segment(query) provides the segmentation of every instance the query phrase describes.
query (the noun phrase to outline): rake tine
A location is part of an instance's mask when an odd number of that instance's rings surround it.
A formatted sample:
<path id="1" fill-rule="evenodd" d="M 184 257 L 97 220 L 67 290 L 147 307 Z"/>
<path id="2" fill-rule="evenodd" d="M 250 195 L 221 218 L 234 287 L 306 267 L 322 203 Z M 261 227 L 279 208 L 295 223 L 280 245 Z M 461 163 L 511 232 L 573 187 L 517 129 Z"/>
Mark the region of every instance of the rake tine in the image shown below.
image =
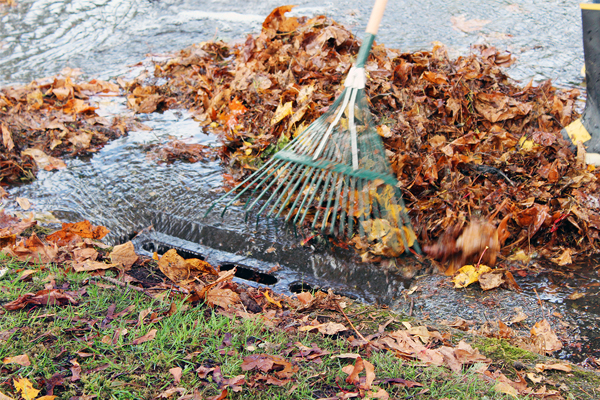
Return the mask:
<path id="1" fill-rule="evenodd" d="M 345 225 L 346 215 L 347 214 L 346 209 L 348 201 L 348 196 L 343 193 L 342 194 L 342 201 L 340 218 L 340 222 L 339 233 L 343 235 Z M 348 177 L 344 177 L 344 183 L 345 189 L 349 196 L 349 181 Z"/>
<path id="2" fill-rule="evenodd" d="M 264 204 L 257 213 L 257 216 L 261 215 L 269 204 L 288 180 L 289 177 L 293 175 L 293 174 L 302 167 L 300 165 L 296 165 L 292 168 L 283 173 L 286 175 L 280 177 L 280 182 L 271 195 L 265 202 Z M 273 181 L 254 202 L 250 208 L 252 208 L 256 203 L 267 191 L 273 184 L 277 182 L 277 179 L 274 179 Z"/>
<path id="3" fill-rule="evenodd" d="M 266 163 L 258 170 L 252 175 L 247 178 L 239 184 L 231 191 L 222 196 L 213 202 L 205 213 L 204 218 L 213 210 L 215 206 L 232 193 L 235 189 L 240 187 L 250 181 L 255 181 L 259 179 L 269 170 L 266 169 L 269 165 L 278 163 L 282 161 L 280 160 L 271 159 Z M 239 192 L 225 207 L 221 215 L 223 218 L 224 213 L 229 206 L 246 191 L 250 188 L 251 185 L 245 187 L 240 194 Z M 260 171 L 262 170 L 265 169 L 265 171 L 258 176 L 254 176 Z"/>
<path id="4" fill-rule="evenodd" d="M 313 161 L 317 159 L 325 146 L 326 143 L 335 126 L 336 126 L 340 119 L 349 101 L 351 90 L 344 89 L 344 99 L 342 105 L 342 107 L 338 110 L 333 122 L 329 126 L 327 130 L 323 136 L 319 145 L 313 157 Z"/>
<path id="5" fill-rule="evenodd" d="M 323 181 L 324 178 L 326 174 L 326 170 L 322 170 L 317 182 L 314 186 L 311 194 L 302 217 L 298 224 L 301 225 L 303 224 L 305 218 L 317 192 L 317 190 Z M 310 189 L 306 194 L 305 198 L 302 203 L 300 207 L 301 210 L 304 205 L 306 200 L 306 197 L 309 195 Z M 297 214 L 293 222 L 296 223 L 299 214 Z M 315 176 L 316 178 L 316 173 Z"/>
<path id="6" fill-rule="evenodd" d="M 305 179 L 302 187 L 300 191 L 286 216 L 285 221 L 288 222 L 293 212 L 296 208 L 296 206 L 301 197 L 301 194 L 303 194 L 309 184 L 309 180 Z M 310 180 L 310 185 L 312 185 L 319 174 L 314 173 L 315 168 L 310 167 L 307 174 L 313 173 L 313 177 L 311 181 Z M 304 197 L 303 201 L 300 206 L 296 214 L 297 215 L 299 214 L 303 204 L 309 194 L 307 193 L 302 197 Z"/>
<path id="7" fill-rule="evenodd" d="M 354 214 L 356 203 L 356 178 L 352 177 L 350 180 L 351 185 L 350 189 L 349 200 L 348 225 L 348 238 L 352 237 L 354 221 Z"/>
<path id="8" fill-rule="evenodd" d="M 364 219 L 364 215 L 366 211 L 366 205 L 363 198 L 363 186 L 362 179 L 360 179 L 357 183 L 357 193 L 359 205 L 359 232 L 360 236 L 365 237 L 365 234 L 363 225 Z"/>
<path id="9" fill-rule="evenodd" d="M 317 223 L 318 217 L 320 214 L 321 210 L 321 206 L 324 200 L 326 192 L 327 192 L 329 184 L 333 175 L 332 171 L 328 171 L 326 181 L 324 187 L 323 185 L 323 190 L 322 194 L 319 198 L 318 204 L 317 207 L 317 211 L 316 211 L 312 226 L 312 229 L 315 229 Z"/>
<path id="10" fill-rule="evenodd" d="M 305 169 L 304 167 L 302 174 L 300 175 L 302 168 L 297 171 L 295 175 L 289 178 L 289 182 L 271 209 L 267 214 L 267 218 L 272 214 L 278 204 L 282 204 L 278 212 L 275 217 L 275 218 L 279 217 L 284 208 L 287 203 L 310 169 Z M 280 203 L 280 201 L 283 197 L 287 192 L 287 196 L 284 202 Z M 290 187 L 295 180 L 294 186 L 290 191 Z"/>
<path id="11" fill-rule="evenodd" d="M 334 235 L 333 234 L 336 221 L 339 204 L 339 202 L 340 196 L 343 191 L 343 184 L 344 176 L 340 173 L 337 185 L 337 190 L 336 197 L 333 209 L 332 222 L 331 221 L 330 234 Z"/>
<path id="12" fill-rule="evenodd" d="M 321 228 L 321 232 L 324 234 L 326 229 L 327 223 L 330 217 L 331 205 L 336 188 L 336 182 L 339 180 L 337 179 L 339 174 L 336 173 L 329 190 L 329 195 L 327 200 L 327 204 L 323 217 Z"/>

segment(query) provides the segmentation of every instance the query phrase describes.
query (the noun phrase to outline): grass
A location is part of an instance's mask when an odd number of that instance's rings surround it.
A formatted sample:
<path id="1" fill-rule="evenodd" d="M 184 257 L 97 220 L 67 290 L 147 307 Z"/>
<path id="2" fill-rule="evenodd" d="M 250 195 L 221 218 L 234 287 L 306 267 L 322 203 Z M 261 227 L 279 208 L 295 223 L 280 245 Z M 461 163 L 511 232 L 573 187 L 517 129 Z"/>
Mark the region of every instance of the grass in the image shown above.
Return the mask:
<path id="1" fill-rule="evenodd" d="M 194 307 L 173 295 L 176 311 L 170 315 L 170 303 L 154 300 L 137 291 L 88 282 L 90 275 L 83 273 L 67 273 L 60 267 L 52 265 L 40 266 L 30 281 L 20 281 L 20 269 L 31 268 L 0 256 L 0 269 L 8 267 L 10 271 L 0 282 L 0 304 L 12 301 L 24 294 L 42 289 L 53 278 L 57 287 L 72 291 L 85 288 L 86 292 L 77 305 L 40 307 L 29 307 L 16 311 L 6 311 L 0 317 L 0 333 L 16 329 L 8 340 L 0 340 L 0 359 L 27 354 L 32 365 L 5 364 L 0 367 L 0 392 L 18 398 L 13 386 L 13 378 L 28 378 L 44 395 L 48 384 L 62 377 L 62 383 L 55 386 L 53 394 L 64 400 L 85 394 L 100 399 L 151 399 L 171 388 L 183 388 L 171 398 L 197 392 L 201 399 L 219 395 L 222 391 L 213 375 L 201 376 L 195 371 L 200 367 L 211 368 L 219 367 L 224 379 L 245 375 L 246 382 L 238 393 L 230 390 L 227 399 L 315 399 L 332 397 L 341 392 L 353 392 L 355 387 L 346 383 L 342 368 L 353 361 L 330 357 L 338 354 L 359 352 L 344 337 L 327 337 L 319 334 L 271 328 L 259 319 L 240 319 L 223 315 L 201 304 Z M 389 352 L 375 352 L 368 354 L 360 350 L 361 355 L 375 366 L 376 385 L 385 389 L 392 398 L 433 399 L 504 399 L 510 397 L 494 392 L 493 384 L 483 380 L 473 367 L 455 375 L 447 369 L 399 359 Z M 281 386 L 264 384 L 256 371 L 242 371 L 243 357 L 261 353 L 281 355 L 299 368 L 290 381 Z M 403 318 L 384 309 L 356 303 L 351 315 L 364 317 L 355 323 L 371 329 L 391 318 L 396 318 L 386 329 L 397 329 Z M 484 342 L 481 346 L 487 355 L 511 360 L 524 359 L 530 356 L 507 348 L 501 343 Z M 299 351 L 296 343 L 311 347 L 315 346 L 330 353 L 316 360 L 309 360 L 295 357 Z M 422 387 L 407 388 L 400 385 L 385 384 L 385 379 L 402 379 L 421 383 Z M 156 338 L 139 344 L 132 342 L 156 328 Z M 130 307 L 130 311 L 111 321 L 106 318 L 112 305 L 115 315 Z M 181 382 L 175 384 L 170 368 L 182 368 Z M 78 363 L 81 368 L 81 378 L 72 380 L 73 366 Z M 143 311 L 147 318 L 139 318 Z"/>

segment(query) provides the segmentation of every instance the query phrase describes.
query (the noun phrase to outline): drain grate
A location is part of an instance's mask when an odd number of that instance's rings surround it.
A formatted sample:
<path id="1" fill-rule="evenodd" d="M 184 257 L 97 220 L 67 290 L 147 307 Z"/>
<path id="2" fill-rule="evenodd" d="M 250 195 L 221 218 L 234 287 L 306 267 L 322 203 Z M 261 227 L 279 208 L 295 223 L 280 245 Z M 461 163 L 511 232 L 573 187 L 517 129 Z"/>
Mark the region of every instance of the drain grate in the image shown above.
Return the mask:
<path id="1" fill-rule="evenodd" d="M 206 257 L 199 253 L 180 248 L 176 248 L 172 246 L 159 243 L 155 243 L 151 241 L 147 241 L 142 244 L 142 248 L 147 251 L 152 253 L 155 252 L 161 256 L 169 250 L 174 248 L 180 256 L 186 259 L 195 258 L 205 261 Z"/>
<path id="2" fill-rule="evenodd" d="M 236 268 L 235 276 L 242 279 L 259 283 L 265 285 L 273 285 L 277 283 L 278 279 L 272 275 L 260 272 L 248 267 L 243 266 L 238 264 L 223 264 L 219 267 L 221 271 L 227 271 Z"/>

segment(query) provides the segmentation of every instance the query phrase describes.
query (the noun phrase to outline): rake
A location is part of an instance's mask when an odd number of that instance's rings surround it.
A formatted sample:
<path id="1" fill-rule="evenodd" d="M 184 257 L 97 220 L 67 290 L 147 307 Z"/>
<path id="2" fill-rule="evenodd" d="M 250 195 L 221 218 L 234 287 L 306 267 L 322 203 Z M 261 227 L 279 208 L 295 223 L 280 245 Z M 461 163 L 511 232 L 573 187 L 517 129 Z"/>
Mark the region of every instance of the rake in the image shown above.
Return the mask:
<path id="1" fill-rule="evenodd" d="M 226 201 L 221 216 L 246 193 L 251 192 L 244 206 L 247 218 L 250 213 L 269 218 L 283 218 L 300 226 L 309 225 L 312 218 L 311 230 L 319 230 L 324 234 L 353 238 L 358 234 L 364 248 L 378 247 L 381 254 L 398 256 L 412 247 L 416 253 L 422 254 L 404 205 L 398 182 L 393 175 L 382 141 L 373 125 L 365 90 L 366 77 L 364 68 L 384 11 L 387 0 L 376 0 L 366 31 L 366 36 L 360 48 L 355 64 L 350 70 L 345 82 L 345 89 L 325 113 L 288 143 L 259 169 L 232 190 L 215 201 L 206 212 L 205 217 L 218 204 Z"/>

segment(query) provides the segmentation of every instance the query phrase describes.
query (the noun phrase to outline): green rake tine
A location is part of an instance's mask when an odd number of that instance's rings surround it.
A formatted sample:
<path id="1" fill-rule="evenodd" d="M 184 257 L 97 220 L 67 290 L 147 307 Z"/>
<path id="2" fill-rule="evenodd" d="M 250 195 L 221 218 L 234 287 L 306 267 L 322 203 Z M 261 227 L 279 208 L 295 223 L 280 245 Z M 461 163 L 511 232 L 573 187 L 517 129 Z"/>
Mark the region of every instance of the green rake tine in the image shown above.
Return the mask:
<path id="1" fill-rule="evenodd" d="M 362 179 L 357 180 L 357 192 L 359 207 L 362 211 L 359 216 L 359 232 L 360 236 L 365 237 L 364 227 L 363 229 L 364 216 L 366 209 L 366 205 L 363 198 L 363 188 Z"/>
<path id="2" fill-rule="evenodd" d="M 301 219 L 298 223 L 298 225 L 302 225 L 310 207 L 318 190 L 319 187 L 323 181 L 323 179 L 325 176 L 327 172 L 326 170 L 321 170 L 321 173 L 315 186 L 310 195 L 310 200 L 309 200 Z M 310 192 L 310 190 L 307 192 L 304 200 L 300 207 L 301 210 L 304 205 L 306 200 L 306 198 Z M 299 214 L 297 214 L 293 222 L 296 223 Z M 316 173 L 315 176 L 316 178 Z"/>
<path id="3" fill-rule="evenodd" d="M 323 190 L 322 194 L 319 198 L 319 200 L 317 206 L 317 211 L 316 211 L 312 226 L 313 227 L 310 228 L 315 229 L 317 223 L 318 217 L 320 214 L 321 210 L 321 206 L 324 200 L 326 192 L 327 192 L 329 185 L 330 182 L 334 172 L 328 171 L 326 181 L 324 187 L 323 185 Z"/>
<path id="4" fill-rule="evenodd" d="M 229 195 L 237 188 L 240 187 L 250 181 L 258 179 L 260 177 L 255 177 L 254 175 L 263 169 L 266 169 L 269 165 L 274 164 L 282 160 L 278 160 L 271 159 L 266 163 L 258 170 L 252 175 L 247 178 L 239 184 L 233 189 L 213 202 L 209 208 L 205 213 L 204 218 L 214 209 L 214 207 L 218 204 Z M 241 194 L 240 194 L 231 201 L 226 205 L 221 217 L 223 217 L 225 211 Z M 242 194 L 249 189 L 250 185 L 242 190 Z M 267 172 L 267 169 L 263 174 Z"/>
<path id="5" fill-rule="evenodd" d="M 336 188 L 337 185 L 335 183 L 338 181 L 337 176 L 341 174 L 337 174 L 334 178 L 333 182 L 329 190 L 329 194 L 326 208 L 324 212 L 323 217 L 321 228 L 321 232 L 324 234 L 326 229 L 327 223 L 329 219 L 330 215 L 331 205 Z"/>
<path id="6" fill-rule="evenodd" d="M 276 200 L 273 206 L 266 216 L 269 217 L 280 202 L 284 195 L 287 193 L 287 196 L 284 202 L 282 202 L 278 212 L 275 217 L 275 218 L 279 217 L 285 206 L 288 202 L 291 197 L 306 175 L 309 169 L 303 168 L 302 174 L 300 175 L 302 169 L 298 169 L 295 175 L 289 178 L 289 182 L 285 189 L 281 193 L 280 197 Z M 294 187 L 290 191 L 290 187 L 295 181 Z"/>
<path id="7" fill-rule="evenodd" d="M 278 180 L 274 177 L 265 188 L 261 191 L 260 195 L 256 198 L 254 200 L 249 206 L 247 202 L 244 208 L 246 210 L 246 214 L 250 213 L 249 212 L 256 204 L 268 191 Z M 250 200 L 254 194 L 260 187 L 264 183 L 278 170 L 273 169 L 269 175 L 269 176 L 262 181 L 259 186 L 258 186 L 252 191 Z M 289 174 L 289 168 L 287 168 L 283 174 Z M 283 164 L 289 164 L 289 162 Z"/>
<path id="8" fill-rule="evenodd" d="M 302 196 L 300 194 L 304 193 L 306 189 L 309 184 L 309 180 L 305 178 L 304 183 L 304 184 L 291 207 L 285 219 L 286 222 L 289 221 L 293 211 L 296 209 L 296 206 L 298 202 Z M 308 173 L 312 173 L 313 177 L 310 182 L 311 186 L 315 181 L 318 175 L 317 173 L 314 173 L 315 168 L 311 167 L 310 167 L 308 171 Z M 296 214 L 297 215 L 299 214 L 303 204 L 304 204 L 304 200 L 298 210 Z M 305 201 L 308 195 L 308 194 L 307 192 L 303 197 Z"/>
<path id="9" fill-rule="evenodd" d="M 351 183 L 349 198 L 349 202 L 348 225 L 348 238 L 351 238 L 353 236 L 354 214 L 356 202 L 356 196 L 355 192 L 356 188 L 356 179 L 357 178 L 353 177 L 350 179 Z"/>
<path id="10" fill-rule="evenodd" d="M 325 146 L 333 130 L 338 123 L 350 99 L 351 90 L 344 89 L 344 98 L 341 109 L 336 109 L 335 117 L 333 121 L 329 126 L 325 133 L 322 137 L 318 147 L 315 152 L 313 156 L 313 160 L 318 159 L 320 154 Z"/>
<path id="11" fill-rule="evenodd" d="M 334 233 L 334 229 L 336 221 L 339 204 L 339 202 L 340 196 L 343 191 L 343 186 L 344 176 L 343 174 L 339 174 L 339 178 L 338 180 L 336 197 L 333 210 L 332 221 L 330 229 L 330 234 L 333 235 Z"/>
<path id="12" fill-rule="evenodd" d="M 342 203 L 341 207 L 342 211 L 340 215 L 340 225 L 339 232 L 342 236 L 343 235 L 345 224 L 346 214 L 346 209 L 348 201 L 349 190 L 349 180 L 347 176 L 345 176 L 344 179 L 344 185 L 348 194 L 348 195 L 344 196 L 342 196 Z"/>
<path id="13" fill-rule="evenodd" d="M 295 165 L 291 169 L 287 169 L 284 173 L 286 175 L 281 177 L 281 181 L 262 207 L 257 213 L 257 218 L 261 214 L 276 195 L 280 188 L 285 184 L 287 177 L 294 173 L 301 165 Z M 270 189 L 277 181 L 276 177 L 262 192 L 254 201 L 248 209 L 248 211 L 252 209 L 264 194 Z"/>

